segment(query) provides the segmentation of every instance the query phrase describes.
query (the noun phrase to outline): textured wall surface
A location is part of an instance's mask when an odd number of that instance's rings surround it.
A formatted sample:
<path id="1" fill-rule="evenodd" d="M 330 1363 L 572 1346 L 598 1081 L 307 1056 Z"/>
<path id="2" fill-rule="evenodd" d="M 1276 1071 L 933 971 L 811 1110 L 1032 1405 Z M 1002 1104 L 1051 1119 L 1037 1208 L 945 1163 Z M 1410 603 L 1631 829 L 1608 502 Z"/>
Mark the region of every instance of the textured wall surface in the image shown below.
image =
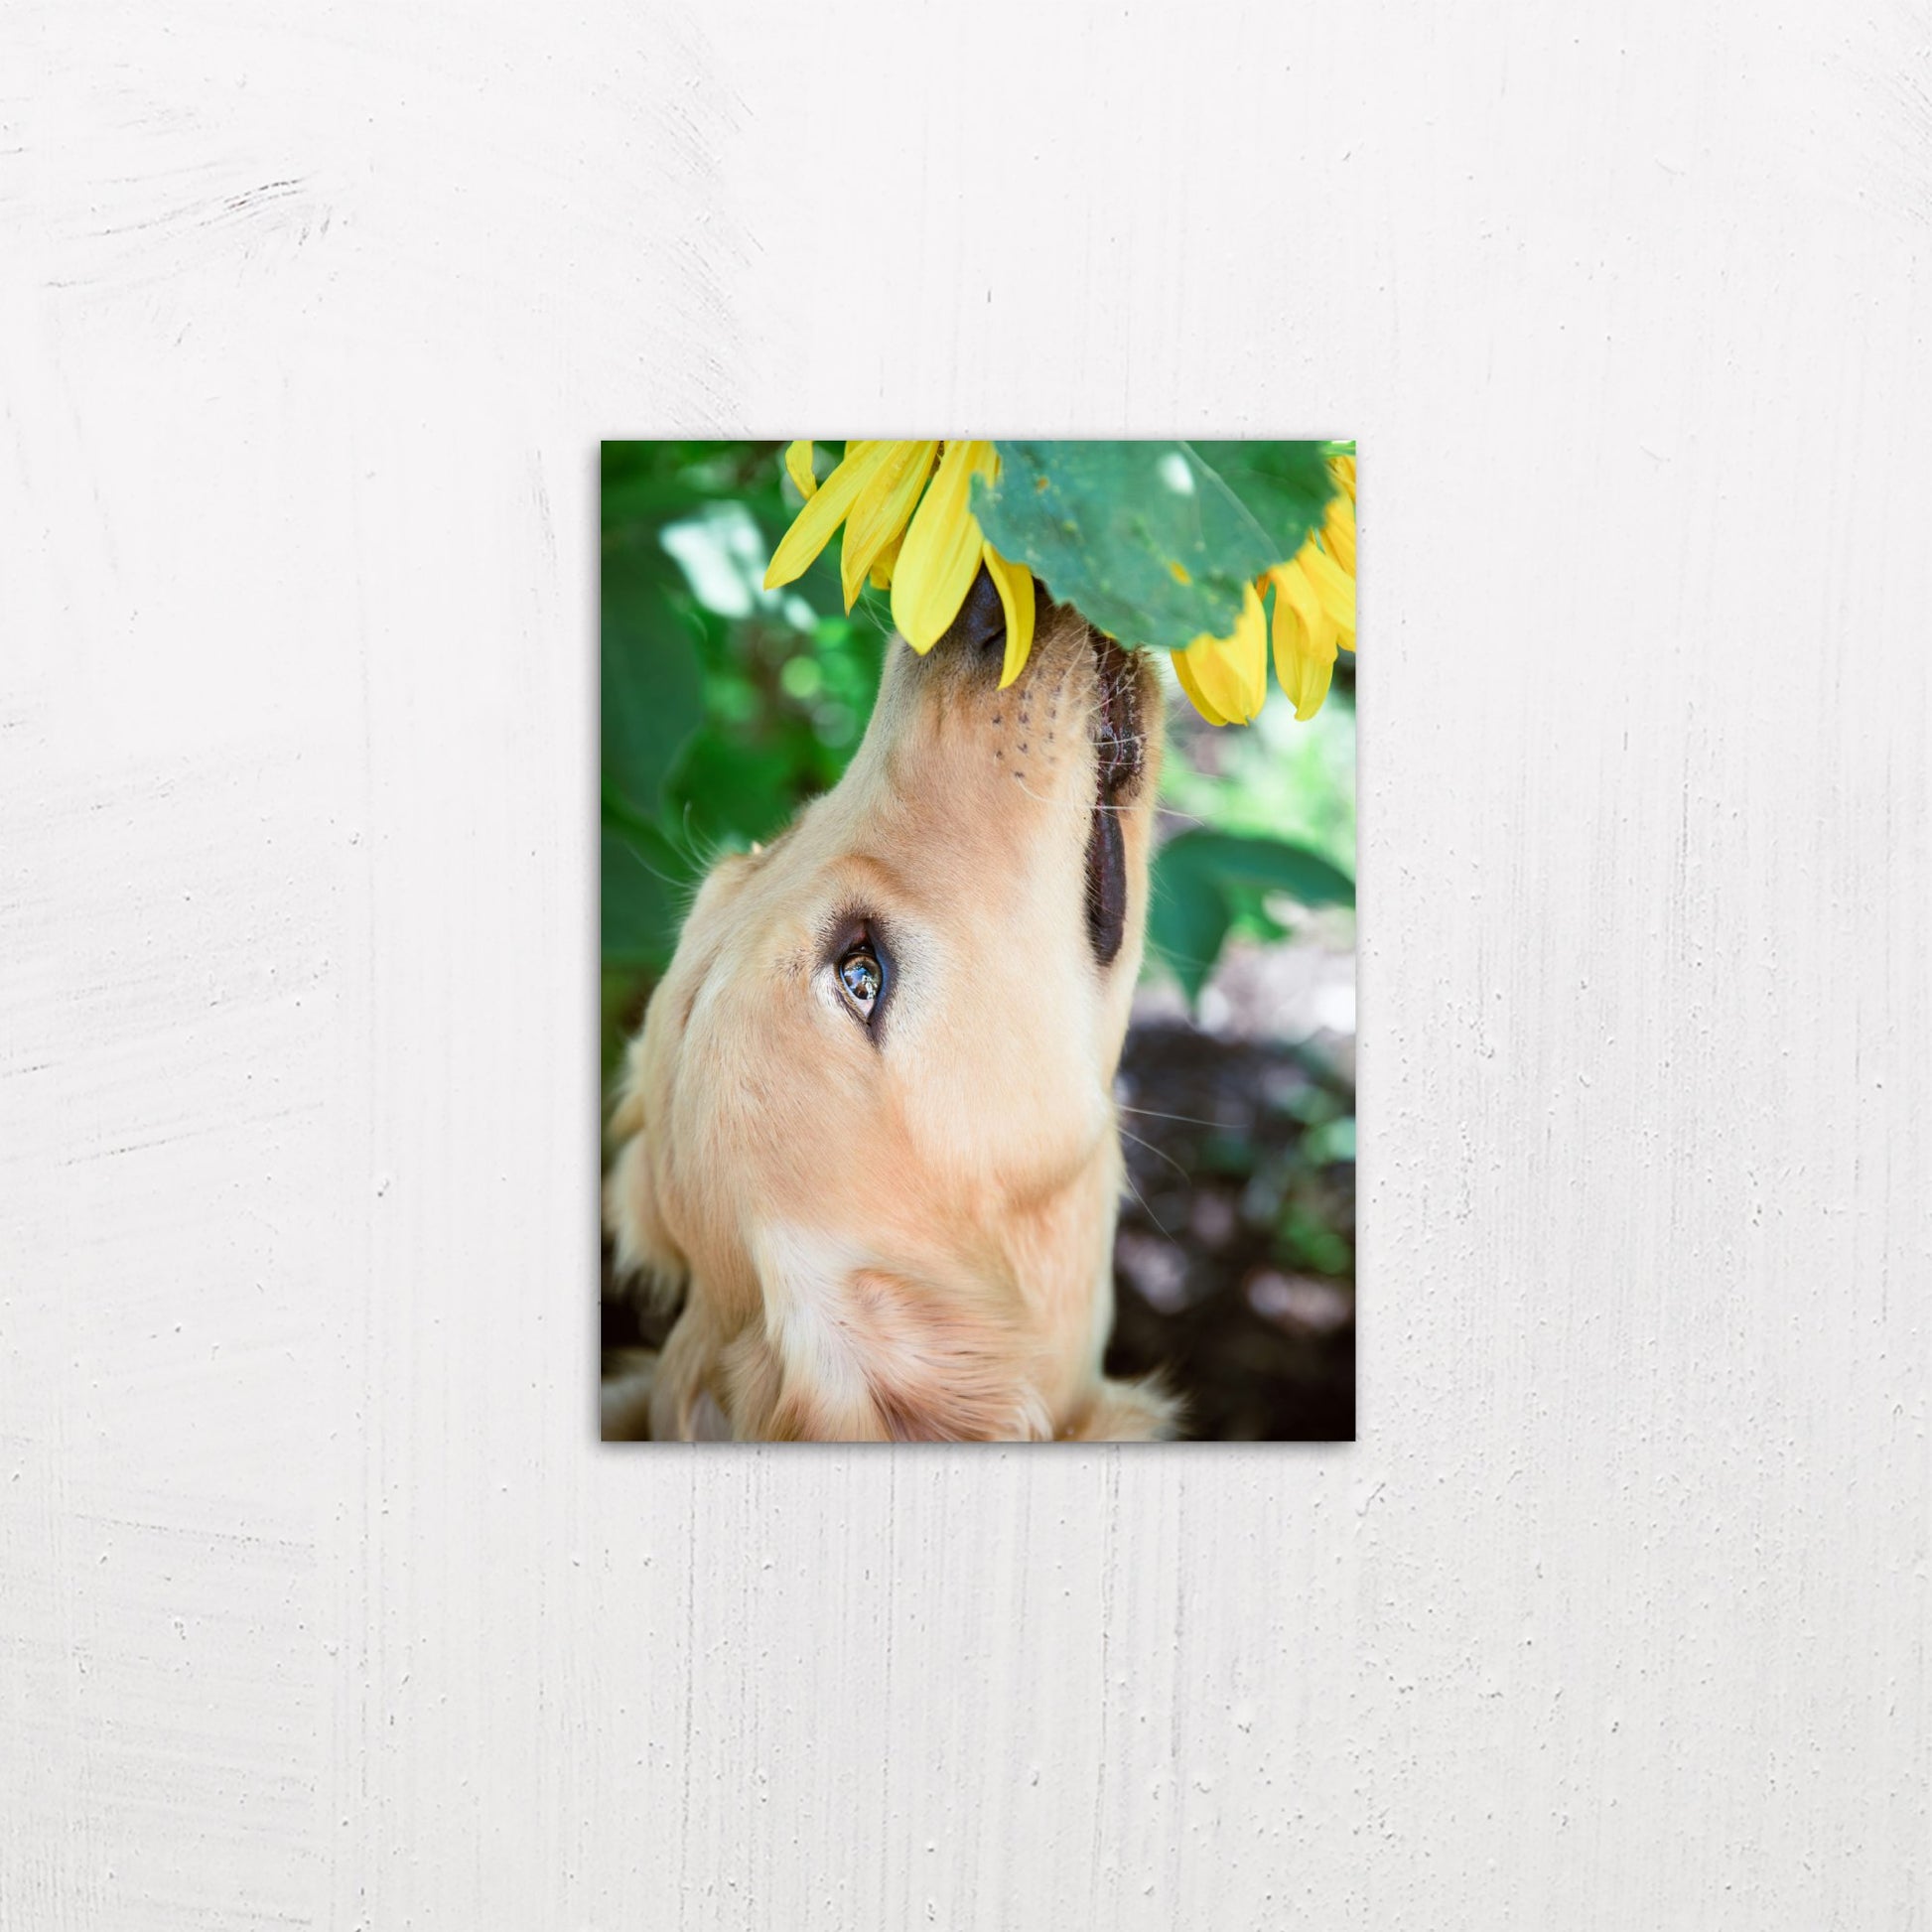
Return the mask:
<path id="1" fill-rule="evenodd" d="M 7 1 L 0 62 L 0 1925 L 42 1928 L 1921 1928 L 1928 1925 L 1928 1276 L 1932 1274 L 1932 26 L 1922 5 L 1375 6 L 693 8 Z M 1351 1449 L 1008 1452 L 609 1451 L 594 1445 L 595 452 L 600 435 L 924 427 L 1358 435 L 1363 453 L 1363 1440 Z"/>

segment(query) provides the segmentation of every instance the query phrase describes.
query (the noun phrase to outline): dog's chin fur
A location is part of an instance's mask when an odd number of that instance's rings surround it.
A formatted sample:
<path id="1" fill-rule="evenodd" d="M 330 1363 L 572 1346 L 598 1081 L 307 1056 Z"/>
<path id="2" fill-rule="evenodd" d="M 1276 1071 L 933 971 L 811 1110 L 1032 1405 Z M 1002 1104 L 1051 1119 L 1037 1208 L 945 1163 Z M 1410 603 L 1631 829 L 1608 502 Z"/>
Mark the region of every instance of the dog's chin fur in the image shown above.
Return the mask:
<path id="1" fill-rule="evenodd" d="M 1159 744 L 1158 689 L 1144 661 L 1106 646 L 1073 612 L 1042 600 L 1031 662 L 1013 688 L 997 689 L 1000 650 L 954 635 L 922 659 L 895 639 L 868 734 L 844 778 L 763 851 L 723 861 L 702 887 L 623 1071 L 605 1205 L 621 1271 L 679 1314 L 647 1384 L 649 1434 L 659 1438 L 869 1440 L 1145 1440 L 1173 1433 L 1174 1405 L 1157 1389 L 1105 1380 L 1100 1361 L 1112 1320 L 1112 1246 L 1123 1173 L 1112 1088 L 1142 951 Z M 843 1000 L 833 971 L 842 936 L 864 925 L 888 955 L 886 992 L 869 1027 Z M 1119 927 L 1096 934 L 1095 894 L 1121 893 Z"/>

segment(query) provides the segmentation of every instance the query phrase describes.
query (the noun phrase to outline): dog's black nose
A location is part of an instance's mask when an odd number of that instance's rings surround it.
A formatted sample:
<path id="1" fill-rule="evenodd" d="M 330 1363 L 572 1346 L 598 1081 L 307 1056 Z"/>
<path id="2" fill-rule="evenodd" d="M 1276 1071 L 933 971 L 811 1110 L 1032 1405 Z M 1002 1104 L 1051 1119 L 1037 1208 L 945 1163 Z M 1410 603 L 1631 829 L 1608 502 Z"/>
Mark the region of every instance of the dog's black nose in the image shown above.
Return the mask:
<path id="1" fill-rule="evenodd" d="M 1004 654 L 1006 630 L 1005 612 L 999 593 L 988 570 L 982 565 L 955 619 L 945 634 L 945 641 L 974 646 L 989 654 Z"/>

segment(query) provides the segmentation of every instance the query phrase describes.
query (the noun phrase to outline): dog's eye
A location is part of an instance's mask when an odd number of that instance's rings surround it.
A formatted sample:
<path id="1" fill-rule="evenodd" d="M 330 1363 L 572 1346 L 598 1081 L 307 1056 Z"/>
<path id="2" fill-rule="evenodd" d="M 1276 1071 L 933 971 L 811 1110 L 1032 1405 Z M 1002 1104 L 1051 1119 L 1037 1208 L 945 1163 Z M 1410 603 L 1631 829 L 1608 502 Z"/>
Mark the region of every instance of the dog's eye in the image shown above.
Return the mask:
<path id="1" fill-rule="evenodd" d="M 869 946 L 859 945 L 846 952 L 838 962 L 837 970 L 840 986 L 848 1002 L 861 1019 L 870 1019 L 883 987 L 883 973 L 877 956 Z"/>

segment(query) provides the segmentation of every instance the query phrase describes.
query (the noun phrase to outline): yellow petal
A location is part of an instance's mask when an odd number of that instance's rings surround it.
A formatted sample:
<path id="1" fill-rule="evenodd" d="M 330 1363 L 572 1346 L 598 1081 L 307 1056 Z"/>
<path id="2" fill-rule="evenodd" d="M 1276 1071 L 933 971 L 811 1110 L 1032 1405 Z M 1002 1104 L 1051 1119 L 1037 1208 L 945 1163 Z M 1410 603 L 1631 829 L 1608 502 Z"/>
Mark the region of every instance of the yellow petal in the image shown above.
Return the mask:
<path id="1" fill-rule="evenodd" d="M 1014 683 L 1029 660 L 1035 625 L 1035 585 L 1031 570 L 1023 564 L 1008 564 L 989 542 L 983 546 L 983 561 L 1000 596 L 1005 617 L 1006 630 L 1005 658 L 999 688 L 1006 689 Z"/>
<path id="2" fill-rule="evenodd" d="M 870 572 L 870 582 L 882 592 L 890 590 L 893 578 L 893 573 L 901 544 L 902 538 L 897 535 L 885 546 L 876 559 Z"/>
<path id="3" fill-rule="evenodd" d="M 1356 623 L 1356 590 L 1354 578 L 1332 557 L 1311 543 L 1305 546 L 1296 560 L 1311 585 L 1324 614 L 1335 626 L 1341 647 L 1352 649 Z"/>
<path id="4" fill-rule="evenodd" d="M 1321 532 L 1321 546 L 1341 569 L 1352 577 L 1356 568 L 1356 528 L 1353 510 L 1338 503 L 1331 506 Z"/>
<path id="5" fill-rule="evenodd" d="M 969 507 L 971 481 L 975 475 L 993 477 L 998 463 L 990 441 L 948 441 L 935 476 L 913 517 L 893 574 L 892 600 L 895 624 L 916 651 L 926 652 L 951 624 L 980 567 L 984 537 Z"/>
<path id="6" fill-rule="evenodd" d="M 1246 723 L 1252 715 L 1245 703 L 1244 682 L 1236 665 L 1222 650 L 1223 639 L 1201 638 L 1187 648 L 1186 657 L 1194 681 L 1212 708 L 1230 723 Z"/>
<path id="7" fill-rule="evenodd" d="M 1270 571 L 1276 592 L 1273 633 L 1276 676 L 1295 705 L 1298 720 L 1312 718 L 1324 701 L 1331 680 L 1337 640 L 1335 625 L 1323 609 L 1312 584 L 1299 560 Z"/>
<path id="8" fill-rule="evenodd" d="M 784 463 L 787 473 L 806 500 L 812 497 L 818 486 L 814 469 L 814 442 L 810 439 L 789 442 L 784 455 Z"/>
<path id="9" fill-rule="evenodd" d="M 1337 485 L 1337 492 L 1327 507 L 1320 536 L 1322 547 L 1351 578 L 1356 570 L 1356 460 L 1351 457 L 1331 459 L 1330 469 Z"/>
<path id="10" fill-rule="evenodd" d="M 1186 650 L 1171 652 L 1171 659 L 1181 687 L 1199 715 L 1212 727 L 1223 727 L 1229 721 L 1211 705 L 1203 694 L 1189 666 Z"/>
<path id="11" fill-rule="evenodd" d="M 1243 605 L 1234 629 L 1227 637 L 1200 636 L 1175 658 L 1177 672 L 1184 657 L 1183 687 L 1206 717 L 1210 710 L 1225 721 L 1247 723 L 1260 712 L 1266 697 L 1267 637 L 1265 614 L 1259 595 L 1252 585 L 1244 586 Z"/>
<path id="12" fill-rule="evenodd" d="M 889 454 L 849 513 L 844 534 L 841 571 L 846 611 L 851 610 L 860 588 L 885 546 L 900 537 L 929 476 L 938 446 L 936 441 L 898 441 L 884 445 Z"/>
<path id="13" fill-rule="evenodd" d="M 891 446 L 873 442 L 848 444 L 845 458 L 800 511 L 774 553 L 763 580 L 765 589 L 775 589 L 796 579 L 819 554 L 885 459 Z"/>

